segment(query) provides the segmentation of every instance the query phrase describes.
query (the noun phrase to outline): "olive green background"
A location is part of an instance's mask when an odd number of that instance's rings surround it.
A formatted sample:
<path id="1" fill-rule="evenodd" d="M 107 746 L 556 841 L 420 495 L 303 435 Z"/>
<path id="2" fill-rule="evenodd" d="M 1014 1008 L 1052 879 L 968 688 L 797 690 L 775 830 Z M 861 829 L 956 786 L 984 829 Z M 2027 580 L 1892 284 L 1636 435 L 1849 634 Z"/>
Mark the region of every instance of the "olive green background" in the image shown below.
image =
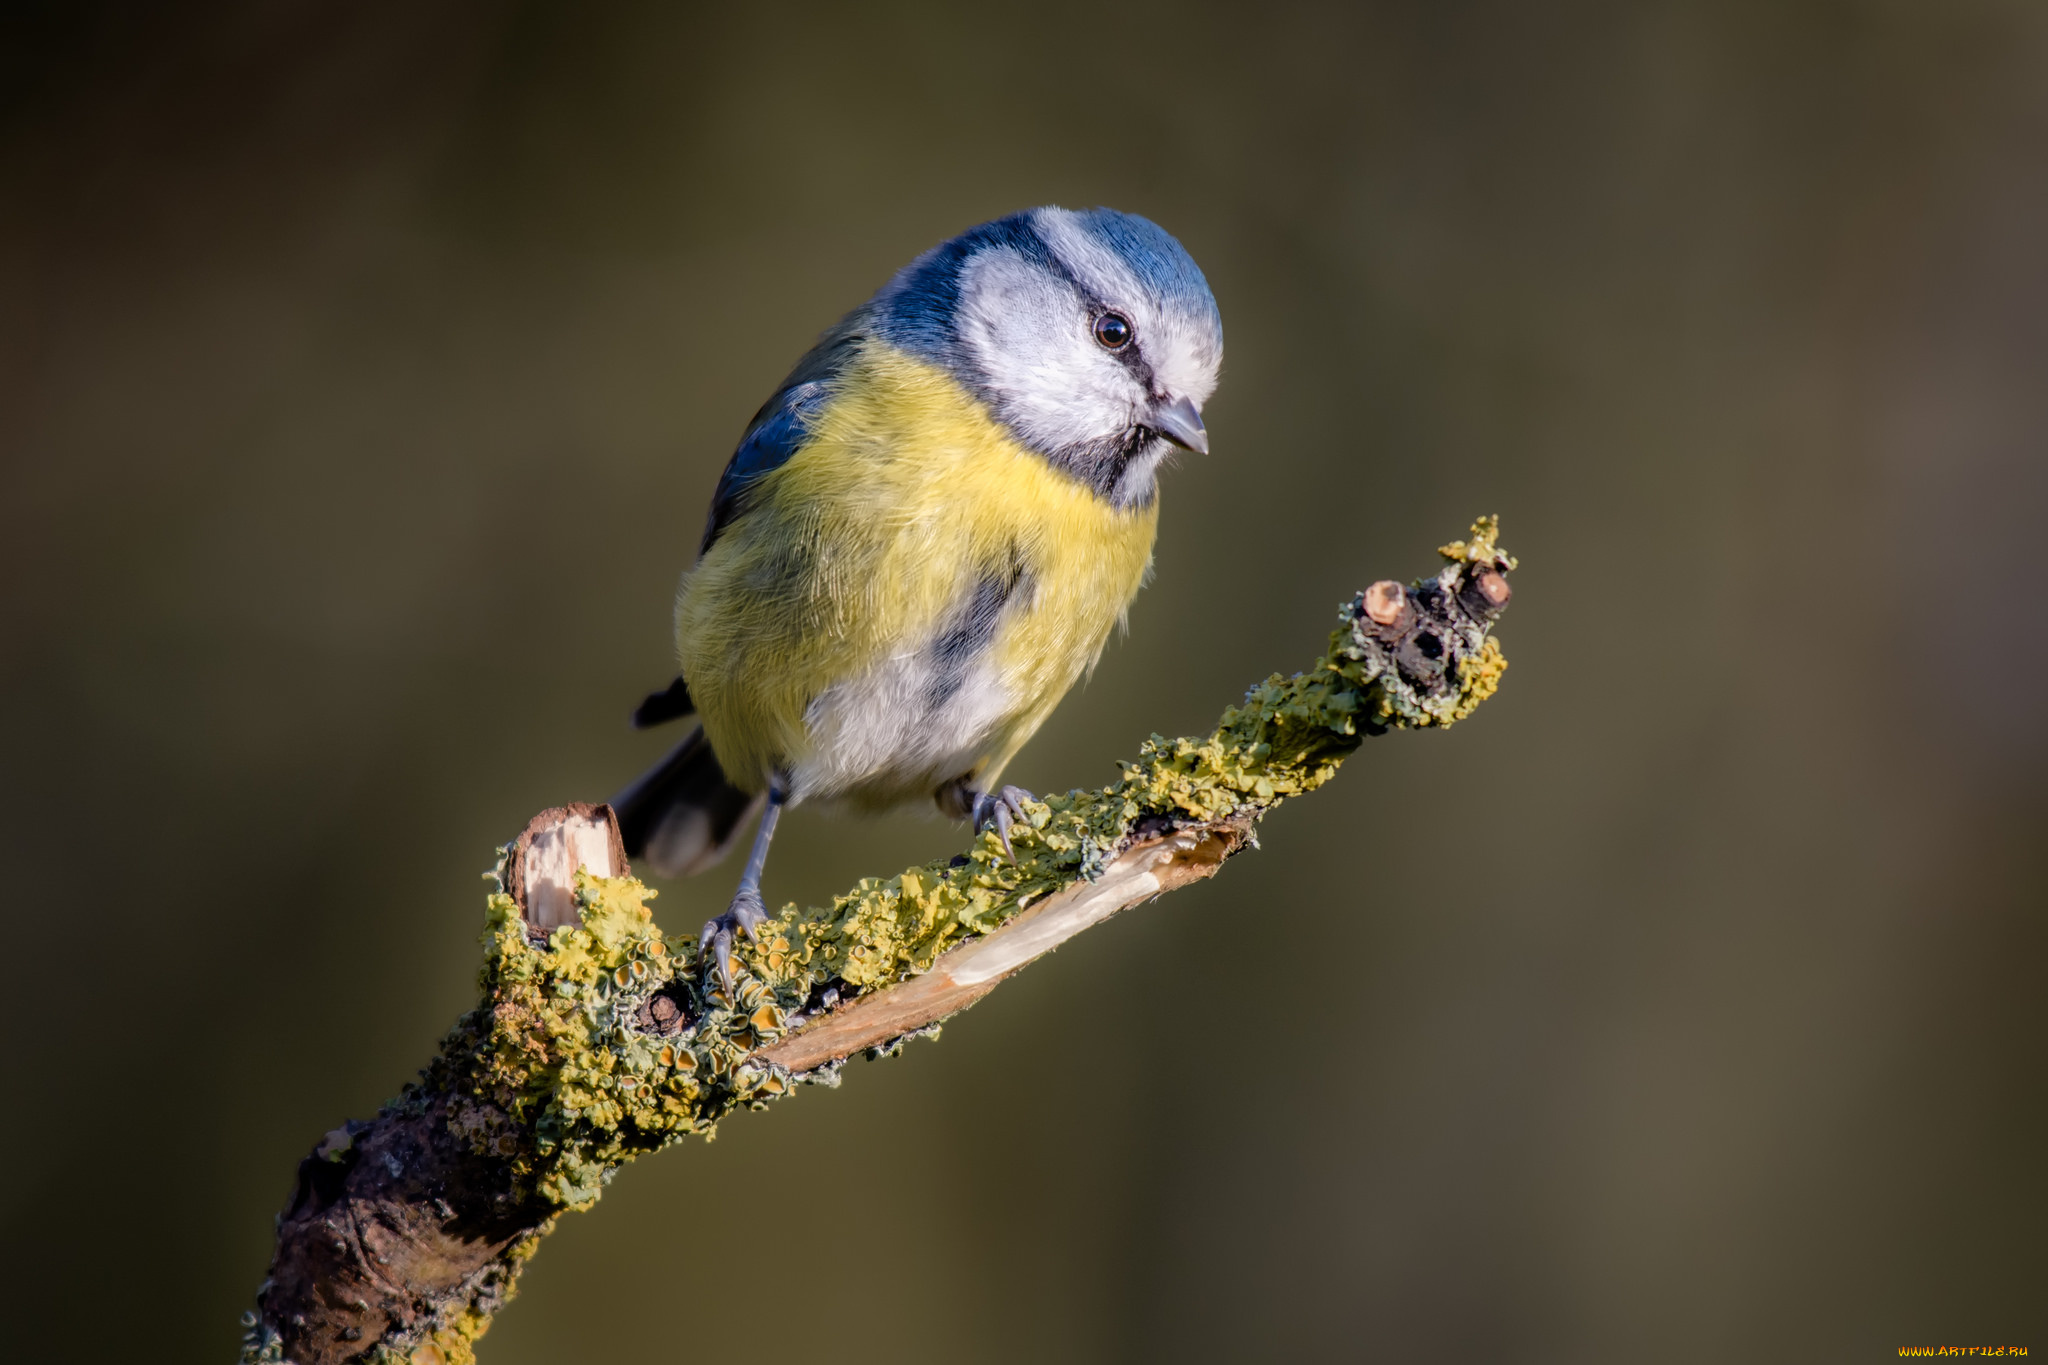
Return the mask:
<path id="1" fill-rule="evenodd" d="M 470 999 L 490 851 L 541 806 L 612 792 L 664 745 L 623 720 L 669 665 L 668 604 L 736 434 L 808 340 L 919 250 L 975 222 L 1034 203 L 1111 204 L 1165 224 L 1207 270 L 1227 324 L 1226 378 L 1208 414 L 1216 451 L 1168 472 L 1155 580 L 1104 661 L 1012 770 L 1038 790 L 1104 782 L 1150 731 L 1201 733 L 1248 682 L 1313 659 L 1339 600 L 1374 578 L 1421 574 L 1475 513 L 1498 512 L 1521 560 L 1503 692 L 1455 732 L 1379 740 L 1224 875 L 1087 935 L 907 1053 L 626 1170 L 594 1213 L 568 1218 L 483 1346 L 487 1365 L 611 1359 L 1636 1361 L 1880 1360 L 1907 1344 L 2048 1344 L 2043 995 L 2048 729 L 2038 516 L 2048 502 L 2048 10 L 2034 0 L 1869 3 L 1417 4 L 1329 6 L 14 5 L 0 38 L 0 856 L 7 873 L 0 1353 L 11 1359 L 217 1361 L 231 1357 L 295 1163 L 323 1131 L 391 1096 Z M 853 824 L 800 812 L 784 825 L 767 892 L 809 902 L 964 841 L 935 819 Z M 686 931 L 723 904 L 734 868 L 662 889 L 660 921 Z"/>

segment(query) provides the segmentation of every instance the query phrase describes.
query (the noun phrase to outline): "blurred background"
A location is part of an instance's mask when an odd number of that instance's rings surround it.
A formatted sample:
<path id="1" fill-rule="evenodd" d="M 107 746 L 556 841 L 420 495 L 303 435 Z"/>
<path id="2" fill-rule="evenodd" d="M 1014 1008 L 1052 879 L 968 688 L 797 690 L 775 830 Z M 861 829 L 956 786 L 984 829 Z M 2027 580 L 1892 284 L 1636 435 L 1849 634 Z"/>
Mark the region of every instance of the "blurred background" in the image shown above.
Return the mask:
<path id="1" fill-rule="evenodd" d="M 733 1355 L 868 1361 L 1881 1359 L 1905 1344 L 2048 1344 L 2043 1004 L 2048 632 L 2035 581 L 2048 474 L 2048 10 L 2034 1 L 989 7 L 251 3 L 10 5 L 0 39 L 0 843 L 11 874 L 0 1348 L 11 1359 L 229 1359 L 297 1161 L 324 1130 L 389 1098 L 473 998 L 484 867 L 536 809 L 610 794 L 667 743 L 624 719 L 670 672 L 669 603 L 742 425 L 812 337 L 918 251 L 977 221 L 1040 202 L 1141 211 L 1178 234 L 1210 276 L 1229 336 L 1210 455 L 1170 471 L 1154 582 L 1104 662 L 1012 770 L 1038 791 L 1106 782 L 1149 732 L 1202 733 L 1253 679 L 1312 660 L 1342 599 L 1374 578 L 1423 574 L 1476 513 L 1498 512 L 1521 560 L 1503 693 L 1455 732 L 1379 740 L 1223 876 L 1090 933 L 907 1053 L 625 1170 L 596 1211 L 566 1219 L 483 1346 L 488 1364 Z M 779 842 L 768 894 L 806 902 L 965 842 L 936 819 L 849 824 L 799 812 Z M 686 932 L 730 894 L 734 866 L 663 890 L 657 918 Z"/>

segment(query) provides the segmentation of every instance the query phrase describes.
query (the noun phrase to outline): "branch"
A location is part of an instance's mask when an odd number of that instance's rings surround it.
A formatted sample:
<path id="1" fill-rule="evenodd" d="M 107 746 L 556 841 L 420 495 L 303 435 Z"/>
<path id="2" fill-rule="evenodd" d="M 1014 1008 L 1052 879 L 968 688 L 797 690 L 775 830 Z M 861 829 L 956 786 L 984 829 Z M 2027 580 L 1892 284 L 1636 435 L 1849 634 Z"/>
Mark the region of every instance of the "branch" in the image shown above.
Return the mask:
<path id="1" fill-rule="evenodd" d="M 591 1207 L 620 1165 L 813 1082 L 836 1086 L 841 1065 L 856 1053 L 882 1057 L 980 998 L 1013 973 L 1096 922 L 1214 872 L 1247 845 L 1267 809 L 1323 785 L 1364 738 L 1395 728 L 1440 728 L 1465 717 L 1496 689 L 1506 662 L 1488 629 L 1508 603 L 1512 559 L 1497 549 L 1495 518 L 1441 551 L 1449 563 L 1434 579 L 1376 583 L 1344 607 L 1327 653 L 1305 673 L 1256 684 L 1205 739 L 1150 740 L 1113 786 L 1047 798 L 1013 834 L 1014 862 L 984 833 L 965 854 L 862 883 L 824 909 L 786 908 L 736 954 L 730 995 L 699 969 L 694 939 L 665 937 L 645 904 L 655 894 L 630 876 L 609 808 L 573 805 L 543 813 L 501 855 L 488 905 L 480 1004 L 457 1022 L 434 1061 L 372 1120 L 333 1129 L 302 1163 L 256 1312 L 245 1315 L 244 1362 L 465 1364 L 529 1258 L 562 1212 Z"/>

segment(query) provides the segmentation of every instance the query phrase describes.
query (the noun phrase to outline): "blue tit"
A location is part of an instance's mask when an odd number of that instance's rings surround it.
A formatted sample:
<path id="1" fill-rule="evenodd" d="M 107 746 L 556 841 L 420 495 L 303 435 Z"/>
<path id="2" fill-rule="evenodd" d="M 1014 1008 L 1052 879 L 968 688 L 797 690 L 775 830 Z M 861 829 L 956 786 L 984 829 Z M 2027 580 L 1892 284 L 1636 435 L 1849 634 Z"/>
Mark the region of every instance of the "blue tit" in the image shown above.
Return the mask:
<path id="1" fill-rule="evenodd" d="M 1005 766 L 1096 659 L 1148 575 L 1157 522 L 1157 473 L 1173 449 L 1208 450 L 1201 410 L 1217 385 L 1222 343 L 1219 311 L 1202 272 L 1172 235 L 1134 214 L 1044 207 L 980 225 L 921 255 L 820 339 L 751 421 L 716 487 L 696 563 L 682 578 L 674 615 L 680 677 L 640 705 L 636 725 L 694 718 L 692 730 L 662 761 L 613 800 L 629 854 L 672 876 L 699 871 L 720 859 L 757 808 L 761 823 L 730 909 L 705 926 L 703 941 L 729 982 L 732 936 L 765 920 L 760 874 L 782 808 L 808 800 L 869 812 L 925 801 L 1008 839 L 1030 793 L 998 783 Z"/>

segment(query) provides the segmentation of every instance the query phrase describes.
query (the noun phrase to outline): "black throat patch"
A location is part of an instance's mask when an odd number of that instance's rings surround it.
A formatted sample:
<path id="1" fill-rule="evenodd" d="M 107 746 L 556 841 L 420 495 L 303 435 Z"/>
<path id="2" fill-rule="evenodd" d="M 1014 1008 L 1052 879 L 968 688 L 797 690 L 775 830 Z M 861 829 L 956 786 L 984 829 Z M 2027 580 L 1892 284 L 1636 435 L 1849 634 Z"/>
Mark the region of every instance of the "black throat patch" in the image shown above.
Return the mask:
<path id="1" fill-rule="evenodd" d="M 1114 435 L 1070 444 L 1051 451 L 1036 452 L 1055 468 L 1083 483 L 1100 497 L 1123 510 L 1149 506 L 1156 498 L 1156 457 L 1143 478 L 1134 481 L 1126 477 L 1134 463 L 1153 454 L 1152 447 L 1163 440 L 1147 428 L 1133 427 Z"/>

